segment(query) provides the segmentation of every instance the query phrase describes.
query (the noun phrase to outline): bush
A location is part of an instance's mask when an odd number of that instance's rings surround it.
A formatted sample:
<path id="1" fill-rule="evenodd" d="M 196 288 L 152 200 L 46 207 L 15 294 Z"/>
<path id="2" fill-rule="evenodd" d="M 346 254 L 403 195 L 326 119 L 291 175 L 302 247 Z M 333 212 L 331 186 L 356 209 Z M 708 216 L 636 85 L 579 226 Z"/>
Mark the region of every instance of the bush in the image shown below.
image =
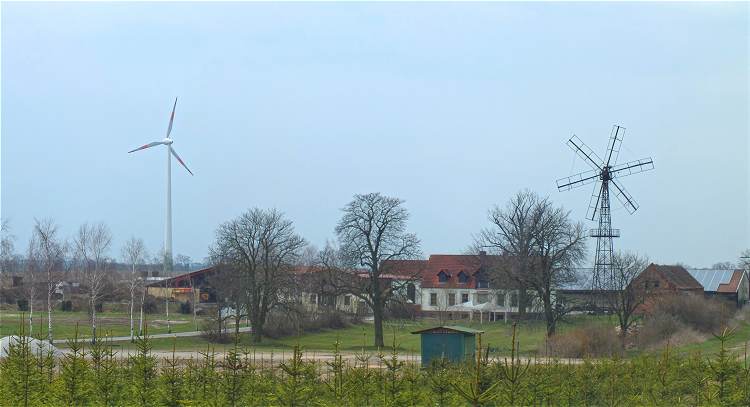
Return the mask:
<path id="1" fill-rule="evenodd" d="M 569 358 L 600 357 L 617 355 L 621 354 L 621 341 L 614 328 L 607 326 L 586 326 L 563 333 L 560 333 L 548 339 L 546 353 L 551 356 Z M 544 354 L 545 349 L 541 349 L 540 353 Z"/>
<path id="2" fill-rule="evenodd" d="M 733 310 L 729 309 L 726 303 L 720 301 L 715 299 L 708 299 L 702 296 L 694 295 L 674 295 L 667 296 L 655 302 L 651 315 L 647 316 L 646 320 L 653 318 L 660 318 L 665 321 L 664 316 L 671 316 L 685 325 L 698 331 L 708 333 L 718 333 L 722 328 L 726 327 Z"/>
<path id="3" fill-rule="evenodd" d="M 349 327 L 355 320 L 347 314 L 338 311 L 328 310 L 321 312 L 310 313 L 300 309 L 289 310 L 273 312 L 269 315 L 263 328 L 264 335 L 273 338 L 296 335 L 302 332 L 316 332 L 322 329 L 339 329 Z"/>
<path id="4" fill-rule="evenodd" d="M 17 302 L 18 310 L 21 311 L 28 311 L 29 309 L 29 303 L 27 299 L 18 299 Z"/>
<path id="5" fill-rule="evenodd" d="M 61 302 L 61 310 L 67 312 L 71 312 L 73 309 L 73 305 L 71 300 L 66 300 Z"/>
<path id="6" fill-rule="evenodd" d="M 222 324 L 220 319 L 217 315 L 216 317 L 205 320 L 201 323 L 201 336 L 210 342 L 215 343 L 223 343 L 223 344 L 231 342 L 231 336 L 221 328 L 226 328 L 226 325 Z"/>
<path id="7" fill-rule="evenodd" d="M 159 307 L 161 303 L 158 299 L 150 295 L 146 295 L 144 299 L 143 307 L 144 313 L 149 314 L 154 314 L 159 311 Z"/>
<path id="8" fill-rule="evenodd" d="M 183 302 L 179 304 L 179 312 L 182 314 L 190 314 L 192 311 L 192 306 L 190 302 L 188 300 L 187 302 Z"/>

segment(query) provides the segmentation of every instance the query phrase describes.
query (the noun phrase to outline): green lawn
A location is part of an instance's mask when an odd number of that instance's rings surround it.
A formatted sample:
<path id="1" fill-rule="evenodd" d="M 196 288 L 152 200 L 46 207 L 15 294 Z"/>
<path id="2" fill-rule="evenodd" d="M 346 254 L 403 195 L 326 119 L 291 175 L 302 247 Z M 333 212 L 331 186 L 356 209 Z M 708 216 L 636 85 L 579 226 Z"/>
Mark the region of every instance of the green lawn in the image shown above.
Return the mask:
<path id="1" fill-rule="evenodd" d="M 264 338 L 261 344 L 251 345 L 248 334 L 242 334 L 241 345 L 252 346 L 262 351 L 289 351 L 298 343 L 307 351 L 332 351 L 335 342 L 339 341 L 341 350 L 347 352 L 355 352 L 363 350 L 372 351 L 378 350 L 373 346 L 373 324 L 364 323 L 343 329 L 329 330 L 276 339 Z M 386 348 L 390 349 L 394 341 L 400 352 L 415 353 L 420 352 L 420 337 L 410 333 L 417 330 L 441 325 L 437 320 L 423 320 L 421 321 L 400 321 L 386 322 L 384 327 Z M 452 321 L 445 325 L 459 325 L 486 331 L 482 336 L 483 346 L 489 345 L 493 353 L 510 354 L 512 331 L 512 323 L 494 322 L 481 324 L 464 321 Z M 522 354 L 533 355 L 544 345 L 546 329 L 544 321 L 520 321 L 517 326 L 517 341 Z M 209 343 L 201 337 L 188 337 L 190 338 L 152 339 L 153 349 L 171 350 L 173 346 L 179 351 L 205 350 Z M 570 323 L 562 323 L 558 329 L 562 332 L 585 323 L 611 323 L 606 317 L 597 317 L 579 316 L 570 318 Z M 212 344 L 216 351 L 224 350 L 233 345 Z M 134 349 L 133 344 L 121 343 L 121 350 Z"/>
<path id="2" fill-rule="evenodd" d="M 91 328 L 88 313 L 84 312 L 72 312 L 54 311 L 52 315 L 53 325 L 53 335 L 54 339 L 73 337 L 77 326 L 80 338 L 91 337 Z M 97 331 L 99 335 L 124 336 L 129 335 L 130 325 L 128 313 L 106 312 L 97 314 Z M 4 311 L 0 315 L 0 337 L 18 333 L 21 326 L 20 321 L 24 319 L 24 329 L 28 334 L 28 313 L 22 313 L 18 311 Z M 171 332 L 178 332 L 195 331 L 195 326 L 193 322 L 192 315 L 174 314 L 170 313 Z M 168 333 L 167 323 L 163 314 L 145 315 L 148 325 L 149 334 Z M 47 313 L 35 311 L 33 315 L 33 327 L 32 336 L 47 337 Z M 136 317 L 135 326 L 137 330 L 138 321 Z"/>

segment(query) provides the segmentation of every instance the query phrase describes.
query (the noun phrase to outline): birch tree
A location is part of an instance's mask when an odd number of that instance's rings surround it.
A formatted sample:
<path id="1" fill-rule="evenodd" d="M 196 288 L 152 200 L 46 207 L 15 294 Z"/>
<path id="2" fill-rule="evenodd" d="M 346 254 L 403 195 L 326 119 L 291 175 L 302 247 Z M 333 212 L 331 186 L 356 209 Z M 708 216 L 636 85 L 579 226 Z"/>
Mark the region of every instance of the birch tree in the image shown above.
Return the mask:
<path id="1" fill-rule="evenodd" d="M 53 338 L 53 320 L 52 316 L 53 304 L 53 297 L 62 279 L 62 272 L 64 268 L 65 254 L 67 249 L 66 244 L 59 236 L 58 226 L 50 219 L 36 220 L 33 231 L 34 239 L 33 256 L 38 270 L 44 273 L 46 286 L 46 294 L 47 318 L 48 326 L 47 339 L 51 345 Z"/>
<path id="2" fill-rule="evenodd" d="M 101 223 L 90 225 L 87 223 L 81 226 L 75 239 L 76 254 L 81 270 L 83 281 L 86 287 L 90 312 L 90 317 L 92 338 L 92 342 L 95 342 L 97 337 L 97 325 L 96 306 L 103 293 L 107 269 L 109 262 L 106 257 L 111 245 L 112 236 L 110 230 L 105 224 Z"/>
<path id="3" fill-rule="evenodd" d="M 362 267 L 366 268 L 366 277 L 361 284 L 358 276 L 350 275 L 349 277 L 360 290 L 353 290 L 353 294 L 366 302 L 373 312 L 374 322 L 374 346 L 384 348 L 383 323 L 385 306 L 393 292 L 393 287 L 381 277 L 387 271 L 382 264 L 390 260 L 414 259 L 420 255 L 420 242 L 416 235 L 406 231 L 409 214 L 400 199 L 384 196 L 379 193 L 370 193 L 362 195 L 355 195 L 353 200 L 343 208 L 343 215 L 335 229 L 339 242 L 341 255 L 345 266 L 352 269 Z M 346 278 L 337 280 L 342 283 Z"/>
<path id="4" fill-rule="evenodd" d="M 131 272 L 127 282 L 127 286 L 130 298 L 129 305 L 130 333 L 131 342 L 134 340 L 134 313 L 135 295 L 138 288 L 142 286 L 142 279 L 137 272 L 137 267 L 143 264 L 147 256 L 145 245 L 142 239 L 131 237 L 125 244 L 122 250 L 122 256 L 126 264 L 131 265 Z M 143 306 L 143 298 L 141 295 L 141 305 L 141 310 Z"/>

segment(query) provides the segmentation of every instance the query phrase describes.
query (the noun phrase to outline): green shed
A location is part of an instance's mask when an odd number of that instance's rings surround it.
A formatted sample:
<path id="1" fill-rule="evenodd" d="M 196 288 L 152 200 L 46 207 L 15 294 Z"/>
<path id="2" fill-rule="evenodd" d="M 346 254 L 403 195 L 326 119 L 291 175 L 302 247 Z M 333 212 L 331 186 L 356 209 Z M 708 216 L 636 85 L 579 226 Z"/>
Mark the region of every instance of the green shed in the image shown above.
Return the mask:
<path id="1" fill-rule="evenodd" d="M 438 360 L 444 358 L 452 362 L 463 362 L 467 360 L 473 361 L 476 356 L 476 335 L 484 333 L 484 331 L 458 326 L 440 326 L 412 332 L 412 334 L 421 334 L 421 361 L 423 367 L 429 366 L 432 360 Z"/>

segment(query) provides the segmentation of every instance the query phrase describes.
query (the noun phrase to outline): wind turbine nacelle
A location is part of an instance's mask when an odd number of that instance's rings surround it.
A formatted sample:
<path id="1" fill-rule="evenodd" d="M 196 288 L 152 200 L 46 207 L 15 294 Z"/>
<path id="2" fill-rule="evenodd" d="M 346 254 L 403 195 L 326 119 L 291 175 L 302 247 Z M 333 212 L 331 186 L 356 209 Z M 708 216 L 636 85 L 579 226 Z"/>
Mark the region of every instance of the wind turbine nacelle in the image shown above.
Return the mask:
<path id="1" fill-rule="evenodd" d="M 173 140 L 169 138 L 166 138 L 162 140 L 162 143 L 166 145 L 169 145 L 173 144 Z"/>

